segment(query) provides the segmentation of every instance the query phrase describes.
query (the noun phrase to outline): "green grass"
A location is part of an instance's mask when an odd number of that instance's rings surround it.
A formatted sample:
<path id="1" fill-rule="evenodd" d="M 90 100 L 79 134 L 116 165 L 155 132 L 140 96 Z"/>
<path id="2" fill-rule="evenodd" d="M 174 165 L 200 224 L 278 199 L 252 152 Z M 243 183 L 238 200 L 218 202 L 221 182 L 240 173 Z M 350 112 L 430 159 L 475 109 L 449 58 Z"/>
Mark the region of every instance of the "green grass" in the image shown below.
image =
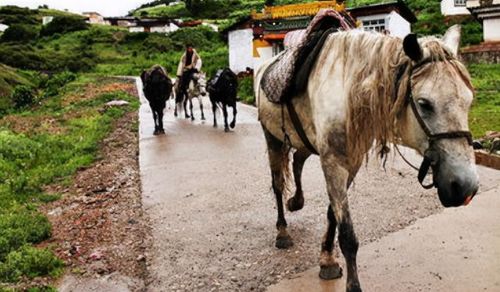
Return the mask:
<path id="1" fill-rule="evenodd" d="M 0 64 L 0 112 L 8 109 L 12 107 L 12 103 L 10 99 L 10 96 L 14 89 L 18 85 L 24 85 L 33 86 L 33 83 L 27 77 L 22 74 L 17 70 L 6 65 Z"/>
<path id="2" fill-rule="evenodd" d="M 476 96 L 471 110 L 469 119 L 470 127 L 474 137 L 478 138 L 484 136 L 486 131 L 500 131 L 500 64 L 476 64 L 467 66 L 471 74 L 476 91 Z"/>
<path id="3" fill-rule="evenodd" d="M 159 17 L 176 18 L 180 18 L 191 17 L 190 12 L 186 8 L 184 2 L 181 2 L 180 4 L 172 6 L 161 5 L 159 6 L 151 7 L 135 10 L 133 13 L 134 16 L 141 17 Z"/>
<path id="4" fill-rule="evenodd" d="M 34 278 L 40 276 L 56 276 L 60 274 L 64 265 L 49 249 L 38 249 L 31 246 L 47 239 L 51 236 L 51 227 L 48 219 L 37 211 L 38 205 L 58 199 L 60 194 L 45 194 L 42 187 L 49 184 L 67 182 L 79 168 L 92 164 L 96 158 L 100 143 L 112 129 L 113 122 L 127 112 L 138 108 L 139 104 L 136 98 L 122 91 L 111 91 L 98 93 L 93 96 L 86 94 L 81 99 L 73 96 L 84 93 L 88 85 L 99 86 L 109 81 L 97 76 L 83 75 L 59 90 L 57 95 L 49 97 L 36 107 L 11 114 L 0 121 L 0 282 L 16 282 L 23 278 Z M 103 110 L 103 104 L 114 99 L 122 99 L 130 102 L 130 106 Z M 48 119 L 55 124 L 50 127 L 45 126 Z"/>

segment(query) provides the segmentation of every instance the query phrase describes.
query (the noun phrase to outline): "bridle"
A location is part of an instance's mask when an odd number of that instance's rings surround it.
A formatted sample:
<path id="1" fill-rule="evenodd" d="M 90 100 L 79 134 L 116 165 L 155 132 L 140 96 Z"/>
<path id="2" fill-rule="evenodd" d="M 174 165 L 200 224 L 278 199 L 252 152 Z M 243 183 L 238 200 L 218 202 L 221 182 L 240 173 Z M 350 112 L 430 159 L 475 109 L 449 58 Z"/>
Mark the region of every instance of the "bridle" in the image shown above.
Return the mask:
<path id="1" fill-rule="evenodd" d="M 471 147 L 473 143 L 472 136 L 470 131 L 454 131 L 438 133 L 433 133 L 433 132 L 426 123 L 419 112 L 412 93 L 412 78 L 414 70 L 415 70 L 429 63 L 453 60 L 452 58 L 448 58 L 444 59 L 426 59 L 413 66 L 411 63 L 403 65 L 398 71 L 397 75 L 397 85 L 396 96 L 399 90 L 399 85 L 407 67 L 410 66 L 409 69 L 407 88 L 405 98 L 405 104 L 409 103 L 413 113 L 417 121 L 427 137 L 429 146 L 424 153 L 424 158 L 421 165 L 418 169 L 408 162 L 406 158 L 400 152 L 396 145 L 395 146 L 397 150 L 404 160 L 406 162 L 412 167 L 418 170 L 418 180 L 424 189 L 429 189 L 435 186 L 434 181 L 426 186 L 423 182 L 428 173 L 430 168 L 433 167 L 433 175 L 438 170 L 434 168 L 439 162 L 439 154 L 435 149 L 435 143 L 440 140 L 445 139 L 454 139 L 465 138 Z"/>

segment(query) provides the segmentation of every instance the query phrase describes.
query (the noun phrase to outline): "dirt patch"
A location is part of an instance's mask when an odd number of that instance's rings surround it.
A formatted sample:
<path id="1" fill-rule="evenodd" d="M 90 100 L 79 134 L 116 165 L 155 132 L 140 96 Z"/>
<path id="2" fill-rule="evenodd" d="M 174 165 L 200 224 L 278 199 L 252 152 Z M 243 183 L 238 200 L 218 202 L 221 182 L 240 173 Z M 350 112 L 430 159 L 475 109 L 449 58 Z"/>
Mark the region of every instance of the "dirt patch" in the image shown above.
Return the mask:
<path id="1" fill-rule="evenodd" d="M 137 96 L 137 90 L 135 84 L 131 81 L 122 79 L 118 80 L 113 78 L 106 78 L 99 84 L 93 84 L 91 83 L 86 86 L 83 92 L 65 97 L 62 102 L 63 106 L 67 106 L 75 103 L 79 103 L 86 100 L 90 100 L 102 94 L 120 91 L 126 92 L 130 95 Z"/>
<path id="2" fill-rule="evenodd" d="M 145 271 L 145 259 L 144 255 L 148 234 L 142 210 L 141 195 L 138 161 L 138 141 L 136 125 L 137 112 L 132 112 L 118 120 L 112 133 L 103 141 L 100 155 L 102 159 L 90 167 L 78 172 L 70 186 L 51 186 L 47 191 L 53 193 L 59 193 L 63 195 L 62 199 L 43 207 L 53 226 L 53 237 L 44 245 L 53 245 L 57 255 L 65 261 L 72 279 L 91 278 L 95 279 L 117 275 L 131 279 L 127 285 L 132 290 L 140 290 L 144 287 L 142 281 Z"/>

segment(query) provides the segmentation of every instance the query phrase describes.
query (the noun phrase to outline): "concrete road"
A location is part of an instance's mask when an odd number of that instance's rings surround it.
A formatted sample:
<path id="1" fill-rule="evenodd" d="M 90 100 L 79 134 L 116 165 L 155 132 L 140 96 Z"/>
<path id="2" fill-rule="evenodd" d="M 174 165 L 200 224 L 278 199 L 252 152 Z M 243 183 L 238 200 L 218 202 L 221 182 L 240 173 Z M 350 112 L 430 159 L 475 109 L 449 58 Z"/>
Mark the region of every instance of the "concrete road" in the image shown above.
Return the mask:
<path id="1" fill-rule="evenodd" d="M 317 266 L 321 239 L 326 227 L 326 211 L 328 203 L 323 176 L 316 157 L 306 163 L 303 180 L 306 204 L 300 212 L 286 215 L 295 245 L 288 251 L 277 250 L 274 246 L 276 213 L 264 139 L 253 107 L 240 105 L 237 127 L 231 134 L 211 127 L 212 115 L 206 112 L 208 121 L 201 123 L 199 112 L 195 113 L 196 121 L 174 118 L 171 110 L 166 110 L 165 123 L 166 136 L 153 136 L 152 117 L 144 97 L 140 112 L 140 163 L 145 213 L 150 217 L 152 244 L 147 256 L 149 274 L 148 291 L 263 291 L 274 284 L 275 291 L 315 291 L 318 286 L 306 286 L 317 281 L 314 270 L 309 277 L 299 274 Z M 455 239 L 418 237 L 422 244 L 413 248 L 422 257 L 413 258 L 403 247 L 417 238 L 417 231 L 424 228 L 418 219 L 438 214 L 425 220 L 435 220 L 444 214 L 434 191 L 425 191 L 418 184 L 415 171 L 393 156 L 384 171 L 375 159 L 361 170 L 349 195 L 351 208 L 356 231 L 361 242 L 360 263 L 362 281 L 369 281 L 365 275 L 369 270 L 375 283 L 380 283 L 377 275 L 389 275 L 385 267 L 376 265 L 376 257 L 365 256 L 365 250 L 378 244 L 379 257 L 386 256 L 398 263 L 402 255 L 411 257 L 401 263 L 416 269 L 426 258 L 438 260 L 438 256 L 457 253 L 446 249 L 426 248 L 451 244 Z M 475 228 L 475 218 L 470 217 L 468 225 L 461 222 L 438 222 L 443 229 L 459 228 L 464 231 L 457 240 L 465 240 Z M 487 172 L 489 180 L 482 181 L 482 189 L 497 187 L 499 175 L 481 169 L 481 173 Z M 393 267 L 391 271 L 394 282 L 402 284 L 415 280 L 411 271 L 395 275 Z M 449 270 L 446 265 L 439 269 L 429 269 L 430 276 L 447 280 L 447 272 L 459 264 L 452 263 Z M 495 219 L 494 205 L 485 210 L 482 201 L 472 203 L 470 209 L 479 209 Z M 305 288 L 297 290 L 299 286 L 287 281 L 298 276 L 302 277 Z M 402 229 L 406 232 L 416 227 L 413 237 L 405 237 L 403 233 L 392 233 Z M 473 262 L 460 256 L 455 260 L 465 266 Z M 434 282 L 430 283 L 429 290 L 442 288 Z M 468 254 L 478 246 L 472 245 L 462 252 Z M 409 157 L 418 163 L 418 159 L 408 152 Z M 342 281 L 337 281 L 332 284 L 343 286 Z M 392 241 L 391 236 L 397 236 L 397 242 Z M 467 272 L 476 273 L 476 267 Z M 383 245 L 393 243 L 389 248 Z M 206 100 L 205 108 L 210 108 Z"/>

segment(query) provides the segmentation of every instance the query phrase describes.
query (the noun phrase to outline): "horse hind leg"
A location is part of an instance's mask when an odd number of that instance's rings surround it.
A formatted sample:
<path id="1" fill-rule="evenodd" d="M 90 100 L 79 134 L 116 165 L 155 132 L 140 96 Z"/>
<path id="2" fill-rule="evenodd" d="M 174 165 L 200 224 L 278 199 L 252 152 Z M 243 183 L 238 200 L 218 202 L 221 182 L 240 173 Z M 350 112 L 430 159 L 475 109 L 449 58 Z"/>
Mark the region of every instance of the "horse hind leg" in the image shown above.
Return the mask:
<path id="1" fill-rule="evenodd" d="M 269 160 L 272 176 L 272 186 L 276 199 L 278 216 L 276 225 L 278 232 L 276 239 L 275 246 L 280 249 L 286 249 L 293 246 L 293 242 L 287 231 L 287 223 L 284 215 L 283 196 L 283 192 L 286 181 L 285 173 L 287 172 L 283 168 L 284 164 L 282 160 L 289 156 L 284 150 L 283 143 L 273 136 L 263 127 L 267 145 Z"/>
<path id="2" fill-rule="evenodd" d="M 293 171 L 296 188 L 295 195 L 287 201 L 287 209 L 292 212 L 297 211 L 302 209 L 304 205 L 304 199 L 301 180 L 302 171 L 306 160 L 310 157 L 311 153 L 306 150 L 297 150 L 293 156 Z"/>

